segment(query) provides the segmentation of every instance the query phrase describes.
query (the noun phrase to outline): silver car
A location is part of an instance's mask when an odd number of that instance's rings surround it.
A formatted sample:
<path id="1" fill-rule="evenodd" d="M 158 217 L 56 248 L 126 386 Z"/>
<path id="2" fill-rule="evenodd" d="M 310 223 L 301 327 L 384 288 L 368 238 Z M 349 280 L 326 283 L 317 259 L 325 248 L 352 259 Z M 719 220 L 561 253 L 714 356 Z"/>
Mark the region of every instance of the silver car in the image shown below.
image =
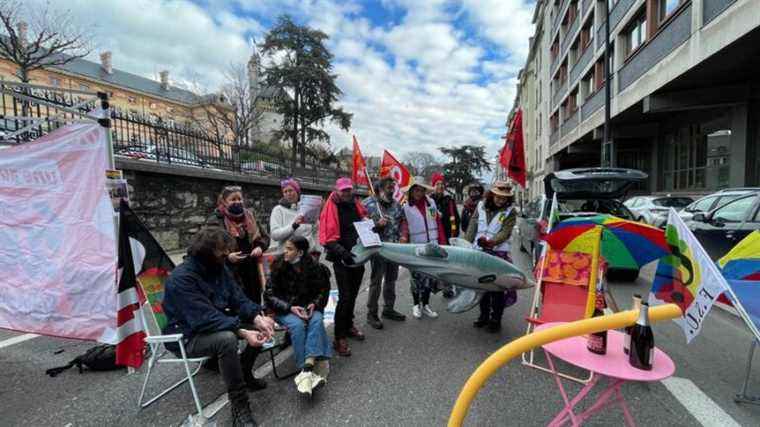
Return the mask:
<path id="1" fill-rule="evenodd" d="M 692 198 L 684 196 L 675 196 L 668 195 L 664 196 L 639 196 L 628 199 L 624 204 L 634 214 L 637 221 L 644 222 L 651 225 L 660 226 L 666 222 L 668 213 L 671 207 L 678 211 L 689 205 L 694 201 Z"/>

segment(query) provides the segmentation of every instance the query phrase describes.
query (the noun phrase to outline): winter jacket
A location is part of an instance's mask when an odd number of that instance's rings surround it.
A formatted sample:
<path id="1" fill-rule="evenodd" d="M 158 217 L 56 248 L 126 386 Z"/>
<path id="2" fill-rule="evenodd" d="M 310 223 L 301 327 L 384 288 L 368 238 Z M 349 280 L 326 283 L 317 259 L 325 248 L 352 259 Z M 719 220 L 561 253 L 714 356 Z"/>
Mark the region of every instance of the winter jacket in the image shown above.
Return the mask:
<path id="1" fill-rule="evenodd" d="M 237 284 L 230 270 L 226 266 L 217 272 L 211 271 L 195 258 L 189 255 L 185 261 L 173 270 L 166 281 L 164 299 L 162 305 L 167 318 L 167 325 L 163 332 L 167 334 L 182 333 L 186 342 L 196 335 L 224 331 L 235 331 L 240 328 L 241 322 L 250 323 L 260 312 L 260 306 L 248 299 Z"/>
<path id="2" fill-rule="evenodd" d="M 362 203 L 369 215 L 376 223 L 384 216 L 388 222 L 384 227 L 376 227 L 377 231 L 380 236 L 382 241 L 397 243 L 401 236 L 401 224 L 404 218 L 404 211 L 402 206 L 394 199 L 391 203 L 387 203 L 375 197 L 366 197 Z"/>
<path id="3" fill-rule="evenodd" d="M 356 243 L 358 238 L 358 234 L 353 226 L 353 222 L 361 220 L 368 216 L 366 210 L 358 198 L 354 198 L 353 202 L 346 203 L 340 201 L 340 197 L 337 193 L 333 192 L 328 198 L 320 214 L 320 222 L 319 237 L 320 244 L 324 246 L 327 254 L 326 259 L 332 262 L 338 261 L 348 253 Z"/>
<path id="4" fill-rule="evenodd" d="M 298 214 L 297 204 L 291 205 L 283 199 L 273 209 L 270 216 L 270 227 L 271 241 L 269 249 L 273 251 L 281 251 L 286 240 L 295 235 L 304 237 L 309 241 L 310 252 L 322 252 L 322 248 L 318 241 L 318 223 L 312 224 L 301 224 L 294 228 L 294 222 Z"/>
<path id="5" fill-rule="evenodd" d="M 327 303 L 330 290 L 330 272 L 327 267 L 319 263 L 307 254 L 300 262 L 294 265 L 286 262 L 281 256 L 274 262 L 270 279 L 264 296 L 267 306 L 273 309 L 279 314 L 287 314 L 293 305 L 305 308 L 310 304 L 315 304 L 317 310 L 322 311 Z"/>
<path id="6" fill-rule="evenodd" d="M 249 257 L 236 264 L 228 264 L 237 281 L 243 289 L 246 296 L 253 301 L 257 303 L 261 302 L 261 293 L 263 285 L 259 271 L 257 258 Z M 235 239 L 236 243 L 235 251 L 240 251 L 244 253 L 250 253 L 253 249 L 257 247 L 264 251 L 269 247 L 269 238 L 262 227 L 258 226 L 260 235 L 254 240 L 247 234 Z M 223 213 L 216 209 L 206 220 L 206 226 L 225 228 Z"/>
<path id="7" fill-rule="evenodd" d="M 441 221 L 446 238 L 447 245 L 450 238 L 459 236 L 460 232 L 460 218 L 455 200 L 451 196 L 444 194 L 440 195 L 435 193 L 430 196 L 435 202 L 441 215 Z"/>
<path id="8" fill-rule="evenodd" d="M 464 202 L 462 211 L 461 216 L 461 228 L 464 233 L 466 233 L 469 227 L 469 223 L 477 208 L 477 205 L 480 199 L 476 200 L 469 197 Z"/>

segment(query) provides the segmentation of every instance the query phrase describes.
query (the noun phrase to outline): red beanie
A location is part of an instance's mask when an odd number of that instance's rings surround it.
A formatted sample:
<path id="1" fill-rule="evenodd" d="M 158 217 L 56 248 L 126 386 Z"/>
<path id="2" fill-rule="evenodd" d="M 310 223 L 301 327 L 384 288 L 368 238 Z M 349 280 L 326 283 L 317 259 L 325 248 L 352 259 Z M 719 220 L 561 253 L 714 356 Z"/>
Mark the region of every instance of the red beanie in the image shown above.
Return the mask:
<path id="1" fill-rule="evenodd" d="M 434 186 L 439 182 L 444 182 L 444 176 L 442 173 L 438 172 L 434 172 L 432 175 L 431 180 L 431 185 Z"/>

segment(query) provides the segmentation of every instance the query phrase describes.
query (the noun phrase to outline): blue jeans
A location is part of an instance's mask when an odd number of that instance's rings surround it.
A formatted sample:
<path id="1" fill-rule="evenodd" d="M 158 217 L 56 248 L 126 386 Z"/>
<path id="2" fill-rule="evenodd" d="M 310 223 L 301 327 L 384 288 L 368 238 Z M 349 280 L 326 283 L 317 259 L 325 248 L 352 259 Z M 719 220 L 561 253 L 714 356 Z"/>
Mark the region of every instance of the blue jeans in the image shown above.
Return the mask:
<path id="1" fill-rule="evenodd" d="M 276 315 L 277 322 L 288 328 L 291 341 L 293 346 L 297 368 L 303 368 L 306 357 L 313 357 L 319 359 L 324 359 L 332 357 L 332 350 L 323 322 L 323 313 L 318 311 L 314 311 L 311 318 L 307 322 L 291 313 L 286 315 Z"/>

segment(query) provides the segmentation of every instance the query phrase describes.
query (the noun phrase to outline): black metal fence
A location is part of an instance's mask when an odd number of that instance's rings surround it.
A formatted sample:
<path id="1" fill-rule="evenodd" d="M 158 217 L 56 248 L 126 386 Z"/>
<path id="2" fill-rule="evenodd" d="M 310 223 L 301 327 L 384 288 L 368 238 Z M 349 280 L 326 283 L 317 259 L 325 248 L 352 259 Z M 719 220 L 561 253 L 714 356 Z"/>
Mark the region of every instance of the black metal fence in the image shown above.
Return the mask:
<path id="1" fill-rule="evenodd" d="M 111 112 L 113 145 L 115 157 L 120 158 L 186 167 L 233 172 L 239 174 L 275 178 L 295 176 L 304 182 L 329 185 L 338 177 L 346 175 L 346 171 L 313 159 L 307 160 L 304 166 L 299 162 L 294 169 L 284 154 L 274 154 L 256 147 L 242 147 L 226 139 L 213 138 L 200 129 L 161 118 L 155 115 L 144 115 L 112 106 Z M 6 144 L 24 143 L 33 140 L 73 121 L 80 120 L 100 104 L 96 94 L 81 91 L 23 85 L 0 81 L 0 109 L 0 139 Z"/>

